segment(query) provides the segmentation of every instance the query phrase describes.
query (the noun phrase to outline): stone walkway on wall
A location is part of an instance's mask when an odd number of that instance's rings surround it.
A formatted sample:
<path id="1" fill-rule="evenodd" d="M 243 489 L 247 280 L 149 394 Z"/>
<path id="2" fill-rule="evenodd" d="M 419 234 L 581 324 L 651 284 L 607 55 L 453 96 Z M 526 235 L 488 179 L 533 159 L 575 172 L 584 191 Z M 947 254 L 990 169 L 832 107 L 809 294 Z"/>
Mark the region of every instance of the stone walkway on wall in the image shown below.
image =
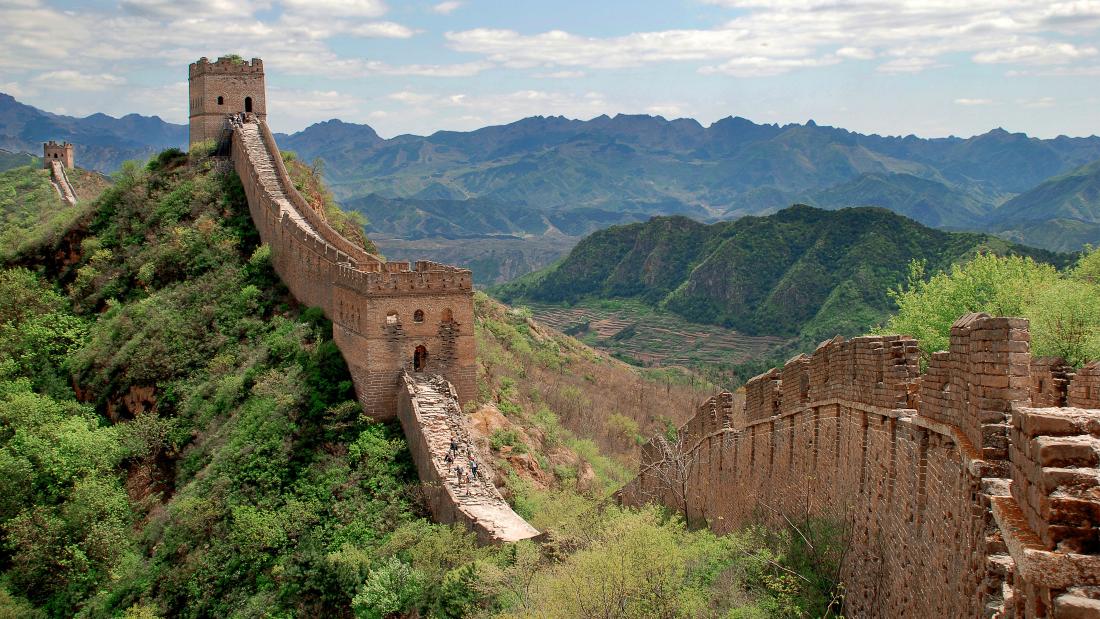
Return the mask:
<path id="1" fill-rule="evenodd" d="M 419 418 L 421 431 L 429 450 L 432 463 L 455 505 L 476 523 L 477 528 L 483 528 L 494 541 L 508 542 L 535 537 L 540 533 L 512 510 L 485 473 L 489 466 L 484 462 L 478 462 L 480 475 L 466 483 L 459 483 L 455 467 L 460 466 L 464 474 L 470 474 L 470 454 L 476 454 L 461 410 L 449 382 L 437 375 L 416 373 L 407 375 L 407 387 Z M 452 439 L 458 446 L 458 456 L 454 462 L 447 462 L 447 456 L 451 451 Z"/>
<path id="2" fill-rule="evenodd" d="M 77 199 L 74 191 L 67 178 L 63 165 L 60 161 L 54 160 L 51 163 L 51 180 L 61 199 L 71 206 L 76 204 Z"/>
<path id="3" fill-rule="evenodd" d="M 287 191 L 282 185 L 276 172 L 272 155 L 266 147 L 260 132 L 259 124 L 255 122 L 246 122 L 236 125 L 235 130 L 239 132 L 252 166 L 257 173 L 259 180 L 280 207 L 282 215 L 289 216 L 300 228 L 319 240 L 323 240 L 310 223 L 293 206 L 287 196 Z"/>

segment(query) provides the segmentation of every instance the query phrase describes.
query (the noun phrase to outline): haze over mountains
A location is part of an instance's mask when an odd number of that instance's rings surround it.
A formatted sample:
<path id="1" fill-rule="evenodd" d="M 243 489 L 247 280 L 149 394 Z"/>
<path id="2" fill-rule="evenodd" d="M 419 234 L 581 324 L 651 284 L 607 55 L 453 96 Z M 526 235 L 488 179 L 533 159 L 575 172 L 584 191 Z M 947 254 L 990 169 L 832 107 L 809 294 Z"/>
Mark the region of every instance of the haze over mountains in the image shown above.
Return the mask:
<path id="1" fill-rule="evenodd" d="M 970 138 L 882 137 L 814 124 L 759 124 L 733 116 L 704 127 L 692 119 L 666 120 L 658 116 L 620 115 L 582 121 L 556 117 L 534 117 L 468 132 L 441 131 L 425 137 L 405 135 L 383 140 L 370 126 L 330 120 L 278 138 L 281 146 L 307 160 L 322 159 L 328 182 L 342 205 L 365 214 L 385 253 L 399 259 L 404 251 L 425 251 L 416 241 L 430 238 L 432 247 L 450 258 L 482 260 L 485 283 L 543 266 L 586 234 L 614 224 L 645 220 L 654 215 L 683 215 L 705 222 L 773 212 L 797 202 L 833 209 L 861 205 L 882 206 L 927 225 L 946 229 L 988 231 L 1024 243 L 1064 251 L 1099 242 L 1100 137 L 1039 139 L 998 129 Z M 0 148 L 36 153 L 46 139 L 67 139 L 77 144 L 79 165 L 108 172 L 126 159 L 139 158 L 168 146 L 183 146 L 187 127 L 133 114 L 117 119 L 98 114 L 82 119 L 46 113 L 0 94 Z M 541 237 L 537 258 L 513 247 L 499 250 L 496 242 Z M 484 239 L 475 248 L 466 238 Z"/>

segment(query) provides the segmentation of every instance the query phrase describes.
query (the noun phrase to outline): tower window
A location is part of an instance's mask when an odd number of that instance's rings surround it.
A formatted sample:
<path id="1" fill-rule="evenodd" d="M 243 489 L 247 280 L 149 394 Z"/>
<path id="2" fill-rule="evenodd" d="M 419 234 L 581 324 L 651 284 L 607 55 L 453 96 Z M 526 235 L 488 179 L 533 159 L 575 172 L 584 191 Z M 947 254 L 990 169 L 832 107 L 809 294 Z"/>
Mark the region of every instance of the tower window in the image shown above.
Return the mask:
<path id="1" fill-rule="evenodd" d="M 223 105 L 224 103 L 224 97 L 222 96 L 218 96 L 217 99 L 217 104 L 219 105 Z"/>
<path id="2" fill-rule="evenodd" d="M 246 97 L 245 100 L 245 112 L 250 114 L 253 110 L 252 102 L 252 98 L 250 97 Z"/>
<path id="3" fill-rule="evenodd" d="M 413 317 L 414 322 L 420 323 L 424 321 L 424 311 L 419 309 L 414 312 Z"/>
<path id="4" fill-rule="evenodd" d="M 398 324 L 398 315 L 396 311 L 388 311 L 386 318 L 386 324 Z"/>

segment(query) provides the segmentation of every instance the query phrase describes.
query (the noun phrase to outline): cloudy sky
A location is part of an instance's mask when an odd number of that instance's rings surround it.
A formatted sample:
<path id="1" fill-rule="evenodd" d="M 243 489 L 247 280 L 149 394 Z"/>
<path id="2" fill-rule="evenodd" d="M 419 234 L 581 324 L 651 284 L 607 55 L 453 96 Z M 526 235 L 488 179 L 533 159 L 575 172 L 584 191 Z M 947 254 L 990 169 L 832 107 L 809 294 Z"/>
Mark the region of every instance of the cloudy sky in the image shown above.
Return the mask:
<path id="1" fill-rule="evenodd" d="M 175 123 L 186 121 L 186 65 L 199 57 L 232 53 L 265 59 L 269 121 L 276 131 L 294 131 L 329 117 L 370 124 L 383 135 L 470 129 L 538 114 L 588 118 L 604 113 L 644 113 L 695 118 L 704 124 L 734 114 L 759 122 L 819 122 L 868 133 L 969 136 L 998 126 L 1039 136 L 1100 134 L 1100 0 L 1035 1 L 1031 0 L 563 0 L 134 0 L 94 1 L 0 0 L 0 91 L 48 111 L 77 115 L 97 112 L 155 114 Z"/>

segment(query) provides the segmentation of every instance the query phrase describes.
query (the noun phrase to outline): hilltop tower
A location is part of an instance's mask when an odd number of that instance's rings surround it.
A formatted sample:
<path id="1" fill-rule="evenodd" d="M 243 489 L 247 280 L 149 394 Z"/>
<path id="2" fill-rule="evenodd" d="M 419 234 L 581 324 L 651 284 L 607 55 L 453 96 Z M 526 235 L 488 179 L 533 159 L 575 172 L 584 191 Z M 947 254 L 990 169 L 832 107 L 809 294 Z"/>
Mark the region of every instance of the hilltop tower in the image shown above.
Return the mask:
<path id="1" fill-rule="evenodd" d="M 60 144 L 53 140 L 43 143 L 43 167 L 49 170 L 52 161 L 60 161 L 63 166 L 70 169 L 74 168 L 74 151 L 72 143 L 64 142 Z"/>
<path id="2" fill-rule="evenodd" d="M 229 127 L 226 121 L 227 115 L 245 112 L 254 114 L 262 121 L 266 122 L 266 107 L 265 84 L 262 60 L 254 57 L 250 62 L 234 57 L 221 57 L 213 64 L 205 57 L 189 65 L 190 125 L 190 145 L 209 139 L 220 140 L 229 136 Z"/>

